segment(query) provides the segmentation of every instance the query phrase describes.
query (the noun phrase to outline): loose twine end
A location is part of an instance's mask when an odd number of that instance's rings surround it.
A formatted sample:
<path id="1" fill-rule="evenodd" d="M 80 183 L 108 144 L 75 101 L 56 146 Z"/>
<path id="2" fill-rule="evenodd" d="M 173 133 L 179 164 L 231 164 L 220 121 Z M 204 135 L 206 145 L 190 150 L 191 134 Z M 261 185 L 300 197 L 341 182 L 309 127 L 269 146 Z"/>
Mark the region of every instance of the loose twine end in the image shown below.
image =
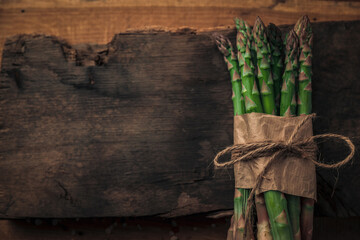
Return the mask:
<path id="1" fill-rule="evenodd" d="M 312 162 L 316 166 L 329 169 L 337 169 L 345 165 L 354 157 L 355 151 L 355 146 L 349 138 L 342 135 L 334 134 L 331 133 L 312 136 L 304 140 L 295 142 L 294 138 L 306 121 L 313 118 L 316 114 L 311 114 L 302 120 L 295 128 L 293 133 L 287 142 L 277 142 L 267 141 L 233 145 L 226 148 L 218 153 L 213 160 L 215 167 L 224 167 L 229 166 L 241 161 L 249 161 L 261 157 L 270 157 L 270 159 L 256 178 L 255 184 L 249 195 L 247 207 L 245 214 L 245 234 L 244 232 L 245 238 L 248 232 L 252 232 L 251 224 L 251 213 L 254 203 L 253 199 L 256 192 L 259 188 L 266 173 L 272 163 L 279 159 L 284 159 L 282 156 L 289 154 Z M 313 156 L 316 156 L 317 146 L 314 140 L 316 139 L 336 139 L 344 141 L 351 151 L 344 160 L 333 164 L 328 164 L 317 161 Z M 219 162 L 220 157 L 230 153 L 232 155 L 231 160 L 226 162 Z"/>

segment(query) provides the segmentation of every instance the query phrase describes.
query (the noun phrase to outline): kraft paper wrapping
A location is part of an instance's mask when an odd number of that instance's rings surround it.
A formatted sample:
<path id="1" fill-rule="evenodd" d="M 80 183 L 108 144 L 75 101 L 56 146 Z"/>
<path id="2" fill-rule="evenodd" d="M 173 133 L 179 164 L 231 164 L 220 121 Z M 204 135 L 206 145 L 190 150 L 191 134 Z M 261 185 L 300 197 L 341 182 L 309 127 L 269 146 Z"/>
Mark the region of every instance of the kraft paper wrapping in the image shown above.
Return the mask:
<path id="1" fill-rule="evenodd" d="M 316 200 L 316 177 L 315 166 L 311 161 L 298 158 L 294 156 L 284 156 L 272 163 L 266 173 L 257 193 L 264 192 L 270 190 L 274 190 L 293 195 L 310 198 Z M 266 141 L 269 140 L 277 142 L 281 141 L 286 142 L 292 134 L 296 125 L 306 116 L 290 117 L 283 117 L 260 113 L 251 113 L 234 117 L 234 144 L 241 144 Z M 235 188 L 253 188 L 256 178 L 259 174 L 270 157 L 263 157 L 247 161 L 241 161 L 234 164 L 235 180 Z M 305 139 L 313 135 L 312 121 L 310 117 L 299 130 L 294 139 L 296 141 Z"/>

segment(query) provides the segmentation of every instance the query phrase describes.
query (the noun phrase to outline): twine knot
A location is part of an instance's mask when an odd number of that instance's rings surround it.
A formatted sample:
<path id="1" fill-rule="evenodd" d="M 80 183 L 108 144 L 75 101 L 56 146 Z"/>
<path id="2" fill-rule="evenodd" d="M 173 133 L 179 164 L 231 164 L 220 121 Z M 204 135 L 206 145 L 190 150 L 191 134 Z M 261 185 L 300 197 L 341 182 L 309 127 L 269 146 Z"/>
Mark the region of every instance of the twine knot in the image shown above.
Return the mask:
<path id="1" fill-rule="evenodd" d="M 252 231 L 251 227 L 249 227 L 250 215 L 254 203 L 253 199 L 256 192 L 260 187 L 266 173 L 272 163 L 279 159 L 285 159 L 283 156 L 291 155 L 301 159 L 311 161 L 317 166 L 324 168 L 333 169 L 338 168 L 348 163 L 353 157 L 355 153 L 355 147 L 349 138 L 342 135 L 328 133 L 326 134 L 321 134 L 313 136 L 301 141 L 294 141 L 294 138 L 304 124 L 307 120 L 313 118 L 316 114 L 310 114 L 301 121 L 295 128 L 288 141 L 284 142 L 279 142 L 267 141 L 233 145 L 226 148 L 218 153 L 213 160 L 215 167 L 224 167 L 229 166 L 241 161 L 249 161 L 261 157 L 270 157 L 270 159 L 256 178 L 255 184 L 250 193 L 248 199 L 247 208 L 245 214 L 245 237 L 248 231 Z M 328 164 L 317 161 L 316 158 L 317 146 L 314 140 L 317 139 L 330 139 L 328 138 L 341 140 L 345 142 L 351 151 L 346 158 L 339 162 L 332 164 Z M 219 157 L 231 153 L 231 161 L 219 162 Z"/>

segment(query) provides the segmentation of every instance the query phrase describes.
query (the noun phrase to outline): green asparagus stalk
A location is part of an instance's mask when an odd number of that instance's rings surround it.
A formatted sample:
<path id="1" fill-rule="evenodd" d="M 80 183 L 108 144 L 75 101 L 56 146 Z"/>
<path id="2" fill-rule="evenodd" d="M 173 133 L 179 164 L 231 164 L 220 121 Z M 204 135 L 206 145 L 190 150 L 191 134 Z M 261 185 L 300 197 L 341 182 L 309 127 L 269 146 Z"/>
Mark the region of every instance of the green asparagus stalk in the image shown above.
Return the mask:
<path id="1" fill-rule="evenodd" d="M 299 38 L 300 46 L 300 53 L 299 60 L 300 64 L 299 77 L 298 100 L 298 115 L 305 114 L 310 114 L 312 110 L 312 84 L 311 80 L 312 74 L 312 43 L 313 35 L 311 26 L 309 18 L 305 15 L 296 22 L 294 29 Z M 312 238 L 313 222 L 313 218 L 314 200 L 306 198 L 301 199 L 301 232 L 302 238 L 307 240 Z"/>
<path id="2" fill-rule="evenodd" d="M 312 42 L 313 36 L 312 29 L 310 25 L 310 20 L 306 15 L 299 19 L 294 28 L 294 30 L 299 38 L 300 48 L 300 54 L 299 58 L 300 66 L 299 76 L 298 101 L 298 115 L 305 114 L 310 114 L 312 110 L 312 84 L 311 80 L 312 76 Z"/>
<path id="3" fill-rule="evenodd" d="M 259 194 L 255 196 L 255 200 L 257 216 L 257 239 L 260 240 L 271 240 L 273 239 L 271 233 L 268 213 L 266 208 L 264 194 Z"/>
<path id="4" fill-rule="evenodd" d="M 274 240 L 292 240 L 293 236 L 292 231 L 289 220 L 289 215 L 287 205 L 287 201 L 283 193 L 276 191 L 269 191 L 264 193 L 266 206 L 270 221 L 271 226 L 271 230 L 272 236 Z M 277 194 L 273 194 L 270 192 L 277 192 Z"/>
<path id="5" fill-rule="evenodd" d="M 249 25 L 243 20 L 235 19 L 236 26 L 238 31 L 237 36 L 237 40 L 238 58 L 241 76 L 242 84 L 242 93 L 245 99 L 245 109 L 246 113 L 257 112 L 264 112 L 261 103 L 260 96 L 257 85 L 255 79 L 255 67 L 252 59 L 251 46 L 251 29 Z"/>
<path id="6" fill-rule="evenodd" d="M 258 85 L 260 88 L 261 100 L 264 111 L 264 113 L 276 115 L 277 111 L 275 104 L 274 89 L 274 84 L 271 71 L 271 53 L 267 35 L 265 31 L 265 26 L 260 17 L 257 17 L 252 31 L 255 45 L 256 52 L 257 66 L 257 71 Z"/>
<path id="7" fill-rule="evenodd" d="M 259 48 L 254 44 L 251 28 L 244 20 L 235 19 L 236 26 L 238 31 L 237 38 L 238 57 L 242 74 L 247 70 L 249 72 L 248 77 L 242 75 L 243 85 L 249 89 L 248 93 L 252 93 L 249 98 L 255 98 L 257 102 L 256 108 L 245 108 L 246 113 L 255 112 L 263 112 L 262 105 L 257 87 L 257 82 L 255 81 L 255 77 L 256 73 L 254 65 L 259 65 L 264 71 L 268 71 L 263 61 L 257 61 L 257 53 L 256 48 Z M 255 200 L 256 204 L 256 209 L 258 220 L 257 226 L 258 230 L 257 236 L 259 240 L 272 240 L 272 237 L 270 233 L 269 218 L 266 208 L 265 203 L 264 196 L 265 195 L 261 194 L 256 196 Z M 269 79 L 268 76 L 271 76 L 271 72 L 264 72 L 264 79 Z M 275 113 L 272 108 L 269 113 Z M 247 87 L 252 84 L 253 84 L 253 88 Z M 247 94 L 245 93 L 243 88 L 243 95 Z M 247 63 L 250 67 L 245 66 Z"/>
<path id="8" fill-rule="evenodd" d="M 231 240 L 244 239 L 245 225 L 245 214 L 246 204 L 249 192 L 244 189 L 235 189 L 234 204 L 234 213 L 231 219 L 231 223 L 227 236 L 227 240 Z"/>
<path id="9" fill-rule="evenodd" d="M 228 70 L 230 73 L 230 77 L 232 85 L 232 98 L 234 111 L 234 115 L 240 115 L 245 113 L 245 109 L 244 98 L 242 97 L 241 90 L 241 83 L 237 58 L 232 46 L 232 45 L 229 39 L 221 35 L 217 36 L 215 40 L 219 50 L 224 56 L 224 61 L 226 62 Z"/>
<path id="10" fill-rule="evenodd" d="M 295 240 L 301 239 L 300 220 L 300 214 L 301 210 L 300 201 L 300 197 L 292 195 L 286 194 L 286 197 L 288 205 L 289 218 L 291 225 L 292 230 L 294 239 Z M 290 111 L 291 113 L 290 115 L 289 112 L 284 112 L 283 110 L 282 114 L 288 116 L 296 115 L 294 113 Z M 291 104 L 292 102 L 293 107 L 296 106 L 294 98 L 293 98 Z M 287 33 L 285 39 L 287 40 L 289 36 Z M 286 88 L 284 81 L 283 83 L 283 87 Z M 296 73 L 295 76 L 298 76 L 298 73 Z M 285 76 L 285 72 L 283 76 L 284 77 Z M 289 76 L 289 72 L 287 75 Z"/>
<path id="11" fill-rule="evenodd" d="M 297 66 L 297 54 L 298 44 L 296 34 L 292 31 L 289 35 L 287 39 L 286 52 L 286 58 L 285 62 L 287 66 L 283 75 L 283 85 L 281 94 L 280 113 L 283 117 L 285 115 L 287 116 L 296 114 L 295 82 Z M 271 227 L 271 232 L 274 240 L 283 239 L 289 240 L 293 239 L 293 235 L 290 221 L 289 220 L 289 216 L 287 200 L 284 195 L 284 194 L 277 191 L 268 191 L 264 193 L 266 206 L 268 213 L 270 221 Z M 290 111 L 295 107 L 293 113 Z"/>
<path id="12" fill-rule="evenodd" d="M 297 75 L 298 65 L 298 38 L 295 32 L 291 30 L 287 37 L 286 41 L 285 56 L 285 70 L 283 76 L 283 83 L 281 91 L 280 112 L 280 116 L 296 116 L 296 100 L 295 83 Z"/>
<path id="13" fill-rule="evenodd" d="M 251 55 L 252 64 L 250 66 L 252 71 L 255 72 L 257 62 L 256 59 L 256 52 L 254 43 L 253 39 L 252 30 L 251 26 L 245 21 L 241 19 L 236 18 L 234 19 L 238 34 L 239 32 L 243 33 L 243 39 L 244 45 L 240 45 L 238 44 L 242 44 L 237 42 L 238 51 L 240 46 L 241 48 L 241 52 L 244 53 L 246 49 L 246 44 L 248 44 L 250 49 Z M 238 58 L 239 60 L 239 56 L 238 54 Z M 238 53 L 239 55 L 239 50 Z M 249 41 L 249 45 L 248 43 Z"/>
<path id="14" fill-rule="evenodd" d="M 295 84 L 297 76 L 298 66 L 298 39 L 296 34 L 292 29 L 287 37 L 286 42 L 285 57 L 286 55 L 285 62 L 286 66 L 285 71 L 283 75 L 283 84 L 281 92 L 280 115 L 285 116 L 292 116 L 296 115 L 296 88 Z M 291 224 L 293 235 L 294 240 L 301 240 L 300 223 L 300 198 L 297 196 L 287 195 L 289 217 Z"/>
<path id="15" fill-rule="evenodd" d="M 301 210 L 301 206 L 300 197 L 298 196 L 286 194 L 286 200 L 287 198 L 289 217 L 292 229 L 294 240 L 301 240 L 300 220 Z"/>
<path id="16" fill-rule="evenodd" d="M 276 115 L 276 110 L 275 103 L 273 82 L 271 78 L 272 75 L 270 65 L 271 56 L 270 55 L 270 48 L 265 31 L 265 27 L 260 18 L 258 17 L 255 22 L 253 32 L 256 49 L 256 56 L 258 68 L 258 72 L 259 86 L 262 86 L 261 90 L 262 102 L 265 113 Z M 277 220 L 279 218 L 285 218 L 286 222 L 289 223 L 287 213 L 284 217 L 280 215 L 286 213 L 287 209 L 286 199 L 282 198 L 282 193 L 275 191 L 268 191 L 263 194 L 264 201 L 266 205 L 257 204 L 258 217 L 262 223 L 266 221 L 263 218 L 264 213 L 261 213 L 262 207 L 267 208 L 266 220 L 271 223 L 271 230 L 273 233 L 272 237 L 275 239 L 292 239 L 288 238 L 291 231 L 290 225 L 282 223 L 280 225 Z M 267 237 L 271 237 L 265 233 L 266 231 L 260 225 L 258 231 L 260 236 L 266 235 Z M 261 196 L 258 196 L 257 202 L 261 202 Z"/>
<path id="17" fill-rule="evenodd" d="M 247 200 L 249 196 L 249 190 L 247 189 L 242 189 L 238 188 L 235 190 L 234 207 L 235 229 L 236 233 L 234 235 L 234 240 L 240 239 L 244 239 L 245 227 L 245 213 L 247 205 Z"/>
<path id="18" fill-rule="evenodd" d="M 279 112 L 282 81 L 283 67 L 283 60 L 284 62 L 283 55 L 283 43 L 281 35 L 281 30 L 274 24 L 270 23 L 268 27 L 266 28 L 267 36 L 269 41 L 271 53 L 271 68 L 274 85 L 275 104 L 276 106 L 277 112 Z"/>
<path id="19" fill-rule="evenodd" d="M 265 26 L 259 17 L 255 21 L 254 27 L 252 32 L 253 34 L 255 46 L 255 57 L 257 64 L 257 74 L 259 86 L 261 86 L 261 97 L 263 109 L 264 113 L 276 115 L 277 111 L 275 105 L 274 91 L 271 68 L 270 67 L 271 59 L 270 52 L 270 48 L 265 30 Z M 276 194 L 279 199 L 280 195 L 280 192 L 274 191 L 268 191 L 263 194 L 256 196 L 256 203 L 257 201 L 256 207 L 258 219 L 258 238 L 264 239 L 272 239 L 272 235 L 268 232 L 269 226 L 269 216 L 265 204 L 267 198 L 272 198 L 276 199 Z"/>
<path id="20" fill-rule="evenodd" d="M 234 115 L 240 115 L 245 113 L 245 106 L 244 99 L 241 93 L 241 82 L 239 72 L 239 65 L 234 51 L 231 43 L 228 39 L 220 35 L 215 37 L 215 41 L 221 53 L 223 53 L 226 64 L 230 73 L 230 77 L 232 85 L 232 98 L 234 111 Z M 239 189 L 235 189 L 234 204 L 234 214 L 232 218 L 232 222 L 228 232 L 228 240 L 243 239 L 245 223 L 245 214 L 247 199 L 249 195 L 249 189 L 241 189 L 237 188 Z"/>
<path id="21" fill-rule="evenodd" d="M 294 30 L 297 35 L 299 39 L 300 46 L 299 47 L 300 55 L 299 59 L 300 65 L 299 70 L 299 86 L 297 90 L 298 98 L 298 115 L 311 113 L 311 78 L 312 72 L 311 65 L 311 61 L 312 53 L 311 55 L 312 41 L 312 32 L 309 20 L 307 16 L 303 16 L 303 17 L 299 19 L 294 28 Z M 306 224 L 301 229 L 300 225 L 301 211 L 306 211 L 304 216 L 311 217 L 310 211 L 314 207 L 304 206 L 301 209 L 301 202 L 300 197 L 287 195 L 288 203 L 288 208 L 293 231 L 295 240 L 301 240 L 302 233 L 301 232 L 303 229 L 304 234 L 308 235 L 312 233 L 312 219 L 305 220 L 308 222 L 311 222 L 311 224 Z M 313 201 L 304 201 L 306 204 L 313 203 Z"/>

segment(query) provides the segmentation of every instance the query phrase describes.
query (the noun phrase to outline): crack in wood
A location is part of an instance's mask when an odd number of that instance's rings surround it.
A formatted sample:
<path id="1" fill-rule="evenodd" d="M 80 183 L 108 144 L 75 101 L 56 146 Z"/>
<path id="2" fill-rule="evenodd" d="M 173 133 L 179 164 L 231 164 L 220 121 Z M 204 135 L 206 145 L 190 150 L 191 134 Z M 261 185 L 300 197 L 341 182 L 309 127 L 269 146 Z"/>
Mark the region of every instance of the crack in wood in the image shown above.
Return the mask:
<path id="1" fill-rule="evenodd" d="M 76 202 L 73 198 L 72 196 L 62 183 L 58 181 L 56 181 L 59 188 L 60 187 L 64 193 L 59 195 L 59 199 L 63 199 L 70 202 L 72 205 L 77 206 Z"/>

